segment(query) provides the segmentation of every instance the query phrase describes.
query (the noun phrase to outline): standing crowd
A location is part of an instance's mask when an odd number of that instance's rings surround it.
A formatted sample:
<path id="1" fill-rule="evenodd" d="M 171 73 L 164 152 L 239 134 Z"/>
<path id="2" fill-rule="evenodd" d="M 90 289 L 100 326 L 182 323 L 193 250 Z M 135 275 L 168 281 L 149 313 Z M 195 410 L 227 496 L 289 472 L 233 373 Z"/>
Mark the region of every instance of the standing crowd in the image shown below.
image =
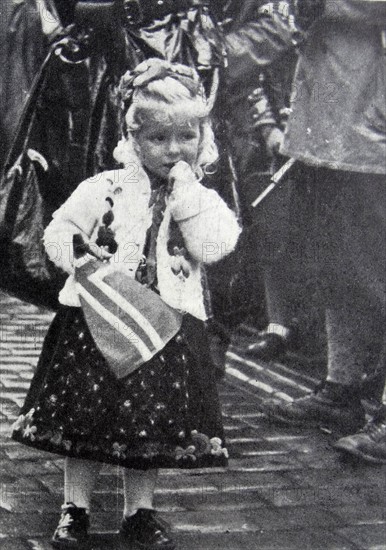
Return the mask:
<path id="1" fill-rule="evenodd" d="M 386 292 L 386 195 L 384 191 L 386 168 L 386 0 L 229 0 L 92 0 L 7 0 L 0 54 L 5 70 L 0 83 L 3 182 L 24 181 L 40 195 L 31 208 L 42 215 L 33 236 L 45 249 L 43 269 L 27 259 L 26 248 L 1 282 L 3 287 L 35 303 L 52 305 L 58 310 L 46 337 L 38 366 L 12 435 L 14 441 L 65 456 L 64 506 L 51 544 L 56 548 L 87 548 L 91 494 L 102 462 L 122 466 L 124 485 L 124 508 L 120 534 L 123 545 L 150 550 L 175 548 L 169 526 L 154 512 L 153 497 L 158 469 L 226 466 L 228 457 L 216 384 L 221 365 L 214 366 L 208 351 L 215 338 L 226 351 L 232 330 L 247 319 L 260 329 L 244 353 L 262 362 L 277 359 L 302 342 L 316 308 L 326 341 L 327 376 L 313 394 L 290 402 L 275 398 L 264 401 L 260 408 L 269 421 L 304 427 L 321 427 L 336 434 L 335 449 L 373 463 L 386 463 L 385 356 Z M 1 220 L 3 256 L 28 244 L 25 235 L 30 216 L 10 216 L 9 202 L 22 202 L 17 193 L 7 202 L 4 189 L 0 193 L 6 207 Z M 21 284 L 17 272 L 29 271 L 29 283 Z"/>

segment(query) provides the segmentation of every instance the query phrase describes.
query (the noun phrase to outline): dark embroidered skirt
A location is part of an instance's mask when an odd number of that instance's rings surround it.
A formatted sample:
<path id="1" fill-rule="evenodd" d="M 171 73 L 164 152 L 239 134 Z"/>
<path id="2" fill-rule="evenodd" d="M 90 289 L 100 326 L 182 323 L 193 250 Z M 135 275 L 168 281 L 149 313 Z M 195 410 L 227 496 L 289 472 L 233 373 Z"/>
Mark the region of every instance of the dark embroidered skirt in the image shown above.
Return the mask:
<path id="1" fill-rule="evenodd" d="M 120 380 L 115 377 L 93 341 L 80 308 L 62 307 L 54 319 L 47 334 L 34 378 L 19 417 L 13 428 L 13 439 L 33 447 L 71 457 L 89 459 L 139 469 L 162 467 L 194 467 L 227 465 L 227 451 L 224 444 L 221 414 L 213 368 L 210 362 L 204 324 L 190 316 L 185 317 L 181 331 L 160 353 L 129 376 Z"/>

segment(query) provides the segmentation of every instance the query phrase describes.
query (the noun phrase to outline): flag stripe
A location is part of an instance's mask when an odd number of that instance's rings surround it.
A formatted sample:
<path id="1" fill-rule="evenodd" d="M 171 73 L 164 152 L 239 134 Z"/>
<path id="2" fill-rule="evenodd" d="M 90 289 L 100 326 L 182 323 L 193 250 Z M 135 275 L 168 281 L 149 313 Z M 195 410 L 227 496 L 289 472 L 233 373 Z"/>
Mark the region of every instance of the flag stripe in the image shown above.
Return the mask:
<path id="1" fill-rule="evenodd" d="M 156 349 L 158 350 L 164 348 L 164 343 L 162 339 L 151 323 L 142 315 L 140 311 L 131 304 L 120 294 L 98 277 L 96 273 L 88 277 L 89 281 L 92 283 L 112 301 L 122 309 L 125 313 L 131 317 L 134 321 L 146 334 Z"/>
<path id="2" fill-rule="evenodd" d="M 104 319 L 126 339 L 134 346 L 135 346 L 145 362 L 150 360 L 153 356 L 153 354 L 143 341 L 136 333 L 136 340 L 129 337 L 130 331 L 130 327 L 124 324 L 122 320 L 109 311 L 101 304 L 77 281 L 77 288 L 78 292 L 94 310 L 99 315 Z"/>
<path id="3" fill-rule="evenodd" d="M 91 282 L 90 282 L 88 276 L 79 281 L 82 286 L 108 311 L 111 311 L 119 320 L 122 324 L 127 326 L 134 334 L 138 336 L 153 353 L 159 352 L 159 348 L 154 348 L 153 344 L 147 334 L 136 322 L 133 318 L 124 311 L 104 293 L 96 286 Z M 103 322 L 103 315 L 101 319 Z M 99 324 L 98 320 L 96 324 Z"/>

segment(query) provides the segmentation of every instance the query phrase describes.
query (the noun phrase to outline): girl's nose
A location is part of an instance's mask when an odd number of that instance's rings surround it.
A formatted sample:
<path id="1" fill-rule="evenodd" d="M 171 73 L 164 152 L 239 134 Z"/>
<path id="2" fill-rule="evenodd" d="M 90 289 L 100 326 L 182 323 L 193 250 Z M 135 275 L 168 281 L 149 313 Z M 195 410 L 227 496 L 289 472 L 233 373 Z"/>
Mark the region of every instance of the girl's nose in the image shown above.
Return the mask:
<path id="1" fill-rule="evenodd" d="M 180 143 L 178 140 L 174 139 L 170 141 L 169 146 L 169 153 L 172 154 L 176 155 L 177 154 L 180 152 Z"/>

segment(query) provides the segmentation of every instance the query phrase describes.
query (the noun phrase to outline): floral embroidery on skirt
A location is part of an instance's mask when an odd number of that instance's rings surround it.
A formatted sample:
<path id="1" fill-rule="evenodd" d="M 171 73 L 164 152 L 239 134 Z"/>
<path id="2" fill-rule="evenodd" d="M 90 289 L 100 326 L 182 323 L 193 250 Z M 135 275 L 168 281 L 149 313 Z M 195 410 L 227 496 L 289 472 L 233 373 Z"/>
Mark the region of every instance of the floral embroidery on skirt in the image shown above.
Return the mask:
<path id="1" fill-rule="evenodd" d="M 226 464 L 228 454 L 223 442 L 221 415 L 214 375 L 210 363 L 202 364 L 205 353 L 198 356 L 188 344 L 188 330 L 183 329 L 161 352 L 126 378 L 117 380 L 93 341 L 80 308 L 62 307 L 56 316 L 46 337 L 36 373 L 20 415 L 13 427 L 13 439 L 34 447 L 64 455 L 143 469 L 155 467 L 182 467 L 186 468 Z"/>

